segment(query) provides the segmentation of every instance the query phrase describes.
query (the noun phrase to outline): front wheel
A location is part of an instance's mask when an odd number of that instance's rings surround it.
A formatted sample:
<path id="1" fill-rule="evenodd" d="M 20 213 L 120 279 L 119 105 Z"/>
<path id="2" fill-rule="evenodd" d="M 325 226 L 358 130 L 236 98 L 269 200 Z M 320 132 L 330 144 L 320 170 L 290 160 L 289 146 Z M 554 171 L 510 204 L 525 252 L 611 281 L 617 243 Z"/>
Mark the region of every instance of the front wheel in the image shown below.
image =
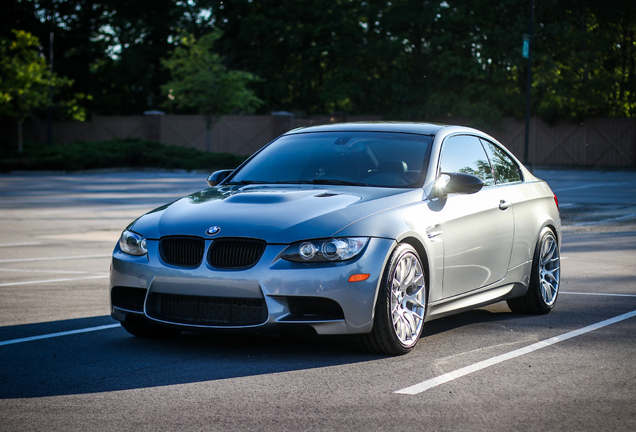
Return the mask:
<path id="1" fill-rule="evenodd" d="M 529 314 L 548 314 L 553 308 L 557 299 L 560 281 L 560 257 L 559 248 L 555 233 L 549 228 L 544 228 L 539 237 L 533 260 L 530 282 L 527 293 L 522 297 L 511 299 L 507 301 L 508 305 L 513 312 Z"/>
<path id="2" fill-rule="evenodd" d="M 426 310 L 426 279 L 420 258 L 414 248 L 407 244 L 401 244 L 392 254 L 385 271 L 376 304 L 373 328 L 371 332 L 362 336 L 362 342 L 369 351 L 376 353 L 394 355 L 401 355 L 410 352 L 418 341 L 422 331 Z"/>

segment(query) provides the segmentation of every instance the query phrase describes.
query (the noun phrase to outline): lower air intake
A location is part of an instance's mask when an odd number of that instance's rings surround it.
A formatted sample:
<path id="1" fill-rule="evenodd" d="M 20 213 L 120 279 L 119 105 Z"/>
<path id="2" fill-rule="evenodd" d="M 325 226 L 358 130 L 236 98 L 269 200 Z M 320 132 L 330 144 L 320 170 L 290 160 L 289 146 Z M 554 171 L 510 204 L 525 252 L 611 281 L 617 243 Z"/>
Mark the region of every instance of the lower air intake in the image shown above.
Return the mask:
<path id="1" fill-rule="evenodd" d="M 174 323 L 204 326 L 249 326 L 263 324 L 268 318 L 266 302 L 262 299 L 236 298 L 206 297 L 168 294 L 151 294 L 147 303 L 148 315 L 159 320 Z"/>

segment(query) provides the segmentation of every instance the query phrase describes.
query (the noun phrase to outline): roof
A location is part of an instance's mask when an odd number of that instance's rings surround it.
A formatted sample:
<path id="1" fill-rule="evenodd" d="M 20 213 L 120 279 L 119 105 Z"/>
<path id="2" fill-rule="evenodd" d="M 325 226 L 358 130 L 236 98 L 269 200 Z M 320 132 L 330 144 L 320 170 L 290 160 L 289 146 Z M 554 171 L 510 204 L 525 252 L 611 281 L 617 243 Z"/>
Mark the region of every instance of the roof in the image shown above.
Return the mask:
<path id="1" fill-rule="evenodd" d="M 295 129 L 286 133 L 285 135 L 301 133 L 316 132 L 332 132 L 339 131 L 354 132 L 358 131 L 365 132 L 396 132 L 411 133 L 427 135 L 435 135 L 438 131 L 447 125 L 427 123 L 401 122 L 353 122 L 351 123 L 342 123 L 321 125 Z"/>

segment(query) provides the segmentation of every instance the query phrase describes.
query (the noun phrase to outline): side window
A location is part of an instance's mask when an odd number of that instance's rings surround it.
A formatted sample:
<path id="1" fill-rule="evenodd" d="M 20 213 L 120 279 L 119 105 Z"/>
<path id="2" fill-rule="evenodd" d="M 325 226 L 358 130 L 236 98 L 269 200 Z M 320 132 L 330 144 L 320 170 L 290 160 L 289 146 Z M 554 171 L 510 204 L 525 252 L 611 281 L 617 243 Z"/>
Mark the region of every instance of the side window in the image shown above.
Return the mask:
<path id="1" fill-rule="evenodd" d="M 498 184 L 517 182 L 521 181 L 521 172 L 519 167 L 515 161 L 508 156 L 501 148 L 490 142 L 485 140 L 481 140 L 492 165 L 495 175 Z"/>
<path id="2" fill-rule="evenodd" d="M 486 186 L 490 186 L 495 184 L 494 178 L 490 164 L 485 152 L 477 137 L 466 135 L 452 136 L 445 141 L 443 146 L 440 166 L 442 172 L 451 173 L 461 173 L 470 174 L 478 177 L 483 180 Z"/>

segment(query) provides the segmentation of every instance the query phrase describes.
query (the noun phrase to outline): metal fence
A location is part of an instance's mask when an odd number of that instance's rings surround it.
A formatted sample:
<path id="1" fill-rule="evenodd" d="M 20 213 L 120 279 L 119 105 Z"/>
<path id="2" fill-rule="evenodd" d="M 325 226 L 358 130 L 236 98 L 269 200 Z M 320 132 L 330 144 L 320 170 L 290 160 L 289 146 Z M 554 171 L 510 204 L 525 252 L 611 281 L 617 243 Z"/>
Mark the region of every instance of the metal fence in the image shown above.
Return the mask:
<path id="1" fill-rule="evenodd" d="M 582 123 L 561 122 L 551 125 L 533 117 L 530 126 L 529 156 L 531 164 L 540 165 L 565 166 L 636 167 L 636 118 L 608 118 L 590 119 Z M 96 142 L 120 138 L 145 138 L 168 144 L 205 150 L 205 119 L 199 115 L 148 115 L 142 116 L 110 117 L 96 117 L 87 122 L 54 122 L 52 128 L 54 142 L 62 144 L 79 140 Z M 253 116 L 226 116 L 216 123 L 211 132 L 211 151 L 249 155 L 280 134 L 297 127 L 346 121 L 379 120 L 379 117 L 338 115 L 301 119 L 286 113 L 280 113 L 275 115 Z M 520 158 L 524 156 L 525 121 L 506 117 L 497 126 L 481 128 L 501 142 Z M 24 130 L 26 138 L 41 142 L 46 141 L 47 128 L 45 122 L 33 122 L 25 125 Z M 446 123 L 470 124 L 460 119 L 445 119 Z"/>

